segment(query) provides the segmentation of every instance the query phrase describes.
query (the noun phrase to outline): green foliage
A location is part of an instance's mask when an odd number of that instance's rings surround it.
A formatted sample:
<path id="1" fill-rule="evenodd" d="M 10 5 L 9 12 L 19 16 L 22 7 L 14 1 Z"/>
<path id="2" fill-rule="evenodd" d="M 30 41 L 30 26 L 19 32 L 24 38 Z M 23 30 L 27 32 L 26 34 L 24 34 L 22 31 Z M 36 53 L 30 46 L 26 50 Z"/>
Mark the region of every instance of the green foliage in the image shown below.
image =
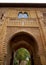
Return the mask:
<path id="1" fill-rule="evenodd" d="M 30 65 L 30 61 L 26 59 L 29 59 L 30 58 L 30 54 L 25 48 L 21 48 L 17 50 L 15 54 L 14 61 L 14 65 L 20 65 L 20 64 L 22 60 L 26 60 L 27 62 L 27 64 L 25 65 Z M 18 61 L 19 61 L 19 62 L 18 63 Z"/>
<path id="2" fill-rule="evenodd" d="M 18 63 L 16 58 L 14 58 L 14 65 L 19 65 L 19 63 Z"/>
<path id="3" fill-rule="evenodd" d="M 17 50 L 16 53 L 16 58 L 19 60 L 26 60 L 27 56 L 29 59 L 30 55 L 29 52 L 25 49 L 23 48 L 21 48 Z"/>
<path id="4" fill-rule="evenodd" d="M 30 60 L 29 62 L 28 60 L 26 65 L 31 65 Z"/>

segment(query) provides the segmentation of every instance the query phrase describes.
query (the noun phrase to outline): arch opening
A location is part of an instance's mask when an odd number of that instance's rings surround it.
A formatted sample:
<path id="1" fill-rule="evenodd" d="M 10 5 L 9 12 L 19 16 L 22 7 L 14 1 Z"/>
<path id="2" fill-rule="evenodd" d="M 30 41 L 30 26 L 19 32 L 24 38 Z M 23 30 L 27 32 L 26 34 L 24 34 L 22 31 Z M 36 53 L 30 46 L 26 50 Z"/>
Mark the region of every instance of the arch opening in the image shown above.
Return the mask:
<path id="1" fill-rule="evenodd" d="M 10 49 L 9 50 L 10 53 L 7 53 L 10 55 L 9 60 L 12 61 L 10 60 L 12 56 L 12 60 L 13 58 L 14 51 L 15 51 L 20 48 L 25 48 L 30 52 L 32 59 L 32 63 L 33 61 L 32 65 L 41 65 L 40 56 L 38 54 L 39 51 L 37 42 L 33 36 L 26 32 L 19 32 L 15 34 L 15 36 L 14 34 L 10 40 L 8 45 Z M 10 65 L 10 61 L 9 64 Z"/>
<path id="2" fill-rule="evenodd" d="M 31 63 L 32 59 L 31 61 L 31 55 L 29 51 L 25 48 L 21 47 L 23 48 L 20 48 L 15 51 L 14 52 L 14 56 L 13 65 L 17 65 L 15 64 L 22 65 L 32 65 L 32 61 Z"/>

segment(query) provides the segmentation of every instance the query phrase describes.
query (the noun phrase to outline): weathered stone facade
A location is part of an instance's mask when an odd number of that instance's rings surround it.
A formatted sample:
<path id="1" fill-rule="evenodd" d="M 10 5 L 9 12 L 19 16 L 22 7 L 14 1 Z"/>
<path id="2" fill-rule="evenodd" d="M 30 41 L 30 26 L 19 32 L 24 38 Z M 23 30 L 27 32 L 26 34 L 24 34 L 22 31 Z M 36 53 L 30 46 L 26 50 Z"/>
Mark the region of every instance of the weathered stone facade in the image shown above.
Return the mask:
<path id="1" fill-rule="evenodd" d="M 34 61 L 34 65 L 46 65 L 46 8 L 0 8 L 0 65 L 6 65 L 4 64 L 9 65 L 10 63 L 11 53 L 12 51 L 17 49 L 21 47 L 27 48 L 31 54 L 33 54 Z M 18 13 L 21 12 L 23 13 L 26 12 L 28 13 L 28 18 L 24 18 L 20 19 L 18 17 Z"/>

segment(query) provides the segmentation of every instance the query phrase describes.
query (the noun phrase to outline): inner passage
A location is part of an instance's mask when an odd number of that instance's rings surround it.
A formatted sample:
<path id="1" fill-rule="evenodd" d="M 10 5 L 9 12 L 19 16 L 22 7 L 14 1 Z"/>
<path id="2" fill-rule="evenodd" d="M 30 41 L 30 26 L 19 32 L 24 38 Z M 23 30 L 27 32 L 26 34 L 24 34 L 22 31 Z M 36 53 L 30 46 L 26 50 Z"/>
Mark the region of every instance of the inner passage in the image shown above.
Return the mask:
<path id="1" fill-rule="evenodd" d="M 32 65 L 31 62 L 31 56 L 28 50 L 24 48 L 20 48 L 15 52 L 14 53 L 13 65 Z"/>

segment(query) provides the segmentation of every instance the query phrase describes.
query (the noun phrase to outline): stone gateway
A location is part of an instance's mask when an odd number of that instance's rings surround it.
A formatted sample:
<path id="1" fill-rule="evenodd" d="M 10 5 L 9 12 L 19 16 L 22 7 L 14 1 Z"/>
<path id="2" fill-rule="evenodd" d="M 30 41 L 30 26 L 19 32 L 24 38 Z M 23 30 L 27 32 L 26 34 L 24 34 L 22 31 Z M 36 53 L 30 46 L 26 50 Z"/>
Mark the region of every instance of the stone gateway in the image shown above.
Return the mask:
<path id="1" fill-rule="evenodd" d="M 7 7 L 8 8 L 2 7 L 4 8 L 0 8 L 0 65 L 13 65 L 13 57 L 14 51 L 15 51 L 20 48 L 23 47 L 25 48 L 30 52 L 32 61 L 32 65 L 46 65 L 46 8 L 36 8 L 28 7 L 30 8 L 24 7 L 26 8 L 22 7 L 24 8 L 20 7 L 9 7 L 11 8 Z"/>

